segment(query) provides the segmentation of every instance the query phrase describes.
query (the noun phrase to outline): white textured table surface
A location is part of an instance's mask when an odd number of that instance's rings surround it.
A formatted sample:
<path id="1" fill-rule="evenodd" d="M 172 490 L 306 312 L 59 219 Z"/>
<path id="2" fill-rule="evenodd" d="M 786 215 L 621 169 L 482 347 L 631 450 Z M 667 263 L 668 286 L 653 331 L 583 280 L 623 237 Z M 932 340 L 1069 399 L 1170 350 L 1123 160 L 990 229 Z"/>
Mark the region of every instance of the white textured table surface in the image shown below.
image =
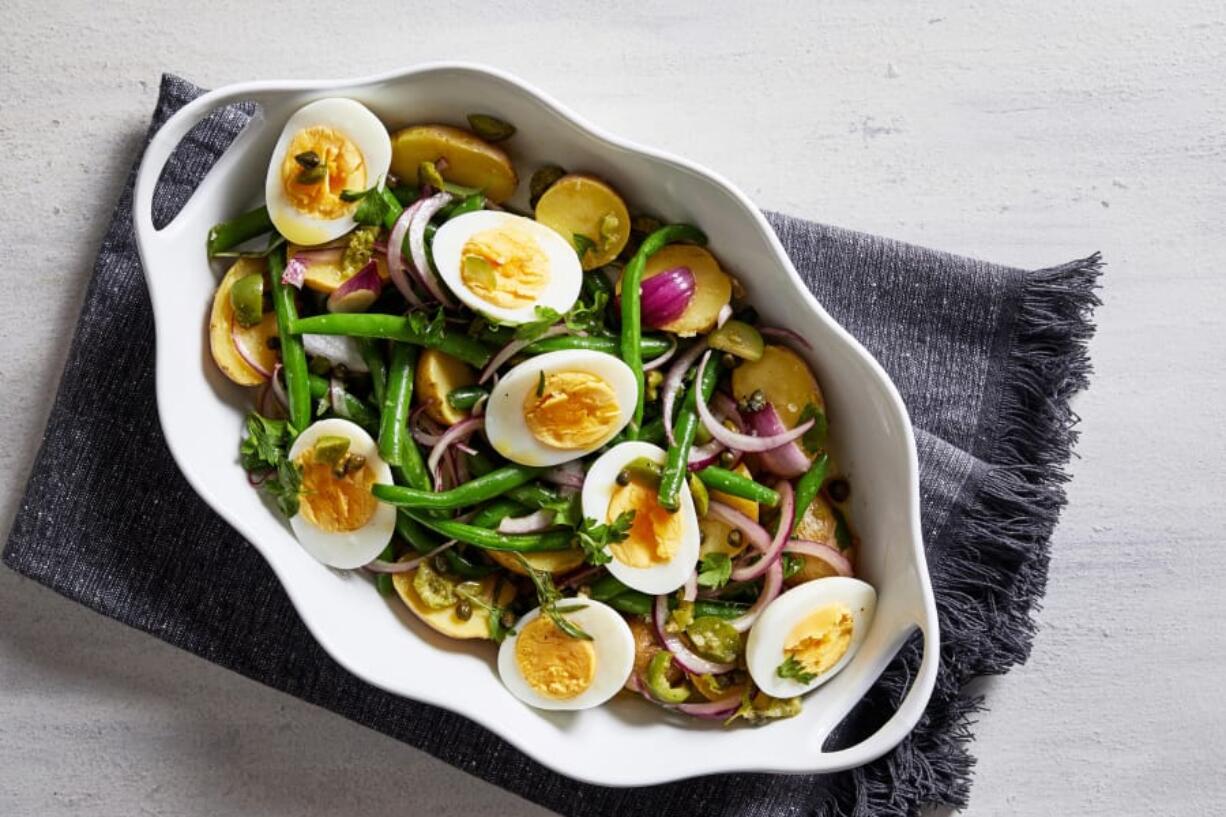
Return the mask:
<path id="1" fill-rule="evenodd" d="M 1226 603 L 1226 437 L 1220 417 L 1226 398 L 1226 83 L 1226 15 L 1220 3 L 1032 3 L 795 4 L 751 12 L 749 3 L 710 3 L 701 11 L 616 10 L 610 2 L 352 3 L 254 11 L 256 4 L 226 0 L 204 12 L 141 0 L 37 2 L 0 3 L 0 241 L 2 357 L 0 361 L 0 526 L 11 519 L 42 430 L 95 251 L 152 109 L 160 71 L 173 70 L 209 87 L 250 78 L 353 76 L 420 60 L 456 58 L 489 62 L 519 73 L 613 131 L 681 153 L 725 173 L 767 207 L 1023 267 L 1046 266 L 1101 249 L 1109 263 L 1093 354 L 1097 375 L 1078 407 L 1085 425 L 1068 511 L 1058 532 L 1041 630 L 1029 665 L 985 686 L 990 708 L 976 727 L 979 764 L 969 814 L 1202 814 L 1219 811 L 1226 792 Z M 0 571 L 0 814 L 130 815 L 139 814 L 543 814 L 542 810 L 376 733 L 267 689 L 86 611 L 7 571 Z"/>

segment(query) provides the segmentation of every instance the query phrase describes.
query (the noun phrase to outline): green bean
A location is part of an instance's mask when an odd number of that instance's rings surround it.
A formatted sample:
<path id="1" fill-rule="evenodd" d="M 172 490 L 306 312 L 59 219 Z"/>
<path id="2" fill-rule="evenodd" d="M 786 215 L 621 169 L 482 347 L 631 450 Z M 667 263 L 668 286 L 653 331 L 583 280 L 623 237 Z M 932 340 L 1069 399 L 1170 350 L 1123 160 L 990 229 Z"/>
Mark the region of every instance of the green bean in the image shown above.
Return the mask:
<path id="1" fill-rule="evenodd" d="M 471 454 L 464 454 L 470 472 L 474 477 L 479 477 L 489 473 L 494 470 L 496 466 L 493 462 L 487 455 L 480 451 L 475 451 Z"/>
<path id="2" fill-rule="evenodd" d="M 446 510 L 470 506 L 502 495 L 534 478 L 545 469 L 518 465 L 508 465 L 447 491 L 435 492 L 395 485 L 377 484 L 372 487 L 372 492 L 378 499 L 401 507 L 419 509 Z"/>
<path id="3" fill-rule="evenodd" d="M 407 207 L 416 201 L 420 196 L 420 192 L 419 188 L 406 184 L 403 184 L 392 187 L 390 186 L 385 188 L 402 207 Z"/>
<path id="4" fill-rule="evenodd" d="M 628 589 L 609 598 L 604 602 L 614 609 L 625 614 L 651 616 L 653 611 L 654 598 L 639 591 Z M 738 618 L 748 609 L 749 605 L 715 600 L 699 600 L 694 602 L 694 617 L 713 616 L 726 620 Z M 674 601 L 670 600 L 670 607 L 675 605 Z"/>
<path id="5" fill-rule="evenodd" d="M 696 401 L 699 392 L 704 403 L 710 399 L 720 376 L 720 367 L 717 361 L 708 360 L 703 372 L 702 382 L 693 383 L 687 393 L 673 430 L 674 444 L 669 447 L 658 494 L 660 506 L 675 511 L 680 507 L 680 490 L 688 475 L 688 458 L 700 420 L 697 414 Z"/>
<path id="6" fill-rule="evenodd" d="M 619 340 L 615 337 L 591 335 L 591 336 L 561 335 L 536 341 L 522 350 L 521 354 L 532 355 L 561 350 L 578 349 L 602 352 L 616 356 L 620 356 L 622 348 Z M 656 335 L 641 336 L 640 342 L 641 358 L 646 359 L 653 359 L 669 351 L 671 344 L 666 338 Z"/>
<path id="7" fill-rule="evenodd" d="M 515 488 L 506 492 L 506 497 L 531 508 L 552 508 L 562 501 L 561 496 L 555 491 L 539 483 L 533 482 Z"/>
<path id="8" fill-rule="evenodd" d="M 610 302 L 615 298 L 614 286 L 600 268 L 584 272 L 582 281 L 581 290 L 585 299 L 593 300 L 598 293 L 604 293 Z"/>
<path id="9" fill-rule="evenodd" d="M 667 438 L 663 418 L 658 418 L 642 426 L 638 436 L 639 440 L 657 445 L 662 445 Z"/>
<path id="10" fill-rule="evenodd" d="M 389 231 L 394 227 L 395 223 L 403 212 L 404 208 L 399 200 L 393 192 L 385 186 L 381 191 L 382 198 L 386 205 L 386 210 L 384 218 L 384 225 Z"/>
<path id="11" fill-rule="evenodd" d="M 623 271 L 622 281 L 621 304 L 622 333 L 621 338 L 621 357 L 630 367 L 635 376 L 637 385 L 637 400 L 631 424 L 631 434 L 635 438 L 642 423 L 645 401 L 645 387 L 642 354 L 640 346 L 642 334 L 641 315 L 641 283 L 647 260 L 666 245 L 679 241 L 689 241 L 704 246 L 707 240 L 705 234 L 693 226 L 678 224 L 663 227 L 650 234 L 642 243 Z"/>
<path id="12" fill-rule="evenodd" d="M 306 334 L 345 335 L 355 337 L 391 339 L 410 344 L 435 348 L 478 368 L 483 367 L 489 360 L 493 353 L 479 341 L 464 334 L 445 330 L 436 340 L 414 329 L 408 316 L 372 313 L 331 313 L 296 320 L 290 329 L 296 334 Z"/>
<path id="13" fill-rule="evenodd" d="M 529 509 L 522 504 L 504 496 L 496 499 L 487 504 L 475 513 L 468 523 L 476 527 L 491 529 L 496 528 L 503 518 L 524 515 Z"/>
<path id="14" fill-rule="evenodd" d="M 608 602 L 615 597 L 630 590 L 627 586 L 611 574 L 607 573 L 590 585 L 589 589 L 591 598 L 598 601 Z"/>
<path id="15" fill-rule="evenodd" d="M 826 452 L 822 452 L 816 458 L 804 475 L 799 478 L 795 486 L 795 504 L 793 526 L 797 525 L 819 492 L 826 477 L 829 460 Z"/>
<path id="16" fill-rule="evenodd" d="M 485 549 L 527 553 L 563 550 L 573 547 L 574 534 L 570 531 L 565 530 L 534 534 L 501 534 L 491 530 L 447 519 L 428 518 L 410 511 L 403 511 L 421 524 L 447 537 Z"/>
<path id="17" fill-rule="evenodd" d="M 243 214 L 229 221 L 217 224 L 210 229 L 207 240 L 207 252 L 210 257 L 233 248 L 252 238 L 272 231 L 273 227 L 267 207 L 262 206 L 256 209 Z"/>
<path id="18" fill-rule="evenodd" d="M 297 317 L 293 288 L 281 283 L 285 265 L 285 248 L 278 248 L 269 255 L 269 274 L 279 335 L 281 359 L 284 370 L 290 422 L 296 433 L 301 433 L 310 424 L 312 415 L 308 364 L 301 337 L 293 333 L 290 328 Z"/>
<path id="19" fill-rule="evenodd" d="M 472 385 L 458 387 L 449 392 L 446 398 L 449 405 L 460 411 L 471 409 L 481 398 L 488 396 L 488 390 L 480 386 Z"/>
<path id="20" fill-rule="evenodd" d="M 442 544 L 431 531 L 404 513 L 398 513 L 396 519 L 396 532 L 421 555 L 430 553 Z M 497 568 L 491 565 L 473 564 L 453 547 L 443 552 L 451 572 L 468 579 L 477 579 L 488 575 Z"/>
<path id="21" fill-rule="evenodd" d="M 412 393 L 414 373 L 418 351 L 415 346 L 399 343 L 393 346 L 386 384 L 385 397 L 382 408 L 378 442 L 380 455 L 390 465 L 400 465 L 403 460 L 404 437 L 407 433 L 407 422 Z"/>
<path id="22" fill-rule="evenodd" d="M 362 358 L 369 370 L 374 401 L 381 406 L 384 400 L 387 373 L 385 360 L 378 341 L 370 338 L 358 338 L 357 343 Z"/>
<path id="23" fill-rule="evenodd" d="M 366 402 L 342 388 L 341 395 L 347 419 L 351 420 L 369 431 L 374 431 L 378 429 L 379 421 L 377 410 L 370 406 Z M 318 400 L 329 396 L 331 386 L 329 380 L 319 375 L 309 374 L 310 395 L 313 400 Z"/>
<path id="24" fill-rule="evenodd" d="M 698 478 L 709 488 L 730 495 L 750 500 L 771 507 L 776 507 L 781 499 L 778 492 L 736 472 L 715 466 L 711 466 L 696 472 Z"/>

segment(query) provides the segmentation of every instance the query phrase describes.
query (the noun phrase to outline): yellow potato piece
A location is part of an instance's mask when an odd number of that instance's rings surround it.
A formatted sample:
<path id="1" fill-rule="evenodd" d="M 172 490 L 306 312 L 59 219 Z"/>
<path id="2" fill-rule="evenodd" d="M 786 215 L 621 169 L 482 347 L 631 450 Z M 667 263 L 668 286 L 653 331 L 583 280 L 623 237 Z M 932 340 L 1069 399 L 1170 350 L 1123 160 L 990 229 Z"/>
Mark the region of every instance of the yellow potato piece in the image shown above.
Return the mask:
<path id="1" fill-rule="evenodd" d="M 816 542 L 838 549 L 835 534 L 836 523 L 831 507 L 820 493 L 813 501 L 794 528 L 792 538 Z M 837 575 L 837 572 L 824 561 L 813 557 L 803 556 L 804 564 L 800 571 L 787 580 L 788 587 L 816 579 Z M 845 556 L 851 557 L 850 551 L 843 551 Z"/>
<path id="2" fill-rule="evenodd" d="M 744 399 L 757 390 L 761 390 L 766 400 L 773 405 L 784 425 L 790 429 L 797 425 L 801 414 L 807 404 L 812 403 L 821 411 L 825 411 L 824 399 L 820 388 L 811 370 L 802 358 L 789 348 L 779 345 L 767 345 L 761 359 L 753 362 L 746 361 L 733 370 L 731 380 L 734 397 L 738 400 Z"/>
<path id="3" fill-rule="evenodd" d="M 614 189 L 601 180 L 588 175 L 572 174 L 560 179 L 543 194 L 536 205 L 535 219 L 557 232 L 569 243 L 574 243 L 573 236 L 579 233 L 592 241 L 593 247 L 582 259 L 583 269 L 593 269 L 612 262 L 625 247 L 630 237 L 630 217 L 624 202 Z"/>
<path id="4" fill-rule="evenodd" d="M 695 278 L 695 292 L 689 304 L 679 318 L 658 328 L 683 336 L 691 336 L 711 331 L 715 328 L 720 310 L 730 302 L 732 289 L 731 278 L 723 272 L 714 256 L 703 248 L 694 245 L 674 244 L 666 247 L 648 259 L 644 272 L 644 281 L 677 266 L 689 267 Z"/>
<path id="5" fill-rule="evenodd" d="M 445 125 L 420 125 L 402 129 L 391 135 L 392 149 L 391 172 L 406 182 L 415 184 L 421 163 L 446 159 L 446 165 L 441 174 L 445 180 L 461 185 L 481 189 L 487 198 L 498 204 L 514 195 L 518 183 L 517 174 L 506 153 L 465 130 Z"/>
<path id="6" fill-rule="evenodd" d="M 342 263 L 339 257 L 336 261 L 322 260 L 312 261 L 307 267 L 304 277 L 304 286 L 316 291 L 329 294 L 336 290 L 349 277 L 342 274 Z M 374 258 L 380 279 L 385 282 L 390 278 L 385 256 L 376 253 Z M 318 247 L 305 247 L 290 243 L 287 247 L 287 262 L 300 251 L 324 249 L 330 246 Z M 339 247 L 343 248 L 346 242 L 340 242 Z"/>
<path id="7" fill-rule="evenodd" d="M 433 609 L 424 603 L 413 587 L 413 577 L 416 571 L 393 574 L 393 584 L 399 596 L 409 609 L 428 626 L 444 635 L 458 639 L 489 639 L 488 619 L 489 613 L 484 607 L 472 605 L 472 616 L 464 621 L 455 614 L 455 607 Z M 499 591 L 498 605 L 506 605 L 515 597 L 515 588 L 504 580 Z M 490 599 L 498 576 L 490 575 L 479 580 L 482 597 Z"/>
<path id="8" fill-rule="evenodd" d="M 231 334 L 235 323 L 233 310 L 229 296 L 231 287 L 239 279 L 253 273 L 265 273 L 266 263 L 265 259 L 239 258 L 229 269 L 216 290 L 212 305 L 209 324 L 210 350 L 215 363 L 225 376 L 239 385 L 250 386 L 263 384 L 267 379 L 247 363 L 236 348 Z M 274 363 L 276 356 L 273 352 Z"/>
<path id="9" fill-rule="evenodd" d="M 702 536 L 700 555 L 704 556 L 710 553 L 725 553 L 733 557 L 742 552 L 748 544 L 748 539 L 743 537 L 740 547 L 731 546 L 727 540 L 732 528 L 722 521 L 708 517 L 700 520 L 700 529 Z M 756 523 L 759 519 L 759 505 L 754 501 L 712 490 L 709 499 L 725 504 L 742 513 Z M 752 473 L 743 461 L 733 471 L 748 478 L 752 478 Z"/>
<path id="10" fill-rule="evenodd" d="M 555 575 L 571 571 L 583 564 L 585 558 L 582 549 L 575 548 L 565 550 L 523 554 L 524 558 L 534 569 L 546 571 Z M 528 572 L 520 562 L 515 553 L 492 550 L 487 550 L 487 555 L 500 565 L 512 572 L 522 575 L 528 575 Z"/>
<path id="11" fill-rule="evenodd" d="M 427 348 L 421 352 L 415 376 L 414 387 L 419 401 L 426 406 L 426 414 L 437 422 L 450 426 L 469 417 L 470 411 L 454 409 L 447 401 L 447 395 L 454 389 L 476 383 L 476 374 L 472 367 L 457 359 L 435 349 Z"/>

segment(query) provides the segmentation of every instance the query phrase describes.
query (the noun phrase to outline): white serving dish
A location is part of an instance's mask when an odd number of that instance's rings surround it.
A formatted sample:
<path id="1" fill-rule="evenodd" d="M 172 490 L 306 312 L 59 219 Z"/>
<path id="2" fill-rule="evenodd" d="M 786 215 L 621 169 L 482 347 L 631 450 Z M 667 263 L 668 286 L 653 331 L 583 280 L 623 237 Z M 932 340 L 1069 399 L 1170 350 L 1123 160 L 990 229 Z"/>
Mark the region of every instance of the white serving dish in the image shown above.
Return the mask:
<path id="1" fill-rule="evenodd" d="M 358 677 L 389 692 L 453 710 L 488 728 L 542 764 L 573 778 L 611 786 L 647 785 L 712 773 L 739 771 L 795 773 L 833 772 L 870 762 L 895 747 L 916 724 L 931 694 L 937 669 L 938 625 L 921 539 L 916 449 L 906 409 L 882 367 L 808 293 L 767 221 L 746 196 L 717 174 L 662 151 L 634 145 L 588 123 L 543 93 L 498 70 L 467 64 L 430 64 L 354 81 L 276 81 L 236 84 L 204 95 L 179 110 L 151 140 L 135 186 L 135 230 L 156 319 L 157 400 L 163 431 L 174 458 L 195 491 L 264 555 L 311 633 L 335 660 Z M 810 360 L 824 388 L 839 462 L 854 484 L 853 512 L 862 541 L 857 570 L 880 592 L 877 613 L 861 651 L 840 674 L 806 698 L 802 716 L 756 728 L 730 729 L 673 715 L 634 699 L 579 713 L 541 712 L 522 705 L 505 690 L 496 673 L 493 644 L 449 641 L 420 624 L 400 603 L 379 597 L 364 576 L 325 568 L 297 545 L 287 526 L 248 485 L 235 454 L 249 394 L 225 379 L 209 361 L 206 318 L 217 276 L 203 249 L 209 227 L 259 203 L 272 145 L 292 111 L 315 99 L 339 94 L 362 101 L 392 128 L 424 120 L 463 123 L 466 112 L 490 112 L 518 125 L 512 153 L 523 179 L 547 161 L 607 177 L 631 203 L 641 204 L 663 218 L 700 225 L 722 263 L 741 278 L 767 322 L 799 331 L 815 345 Z M 182 137 L 213 109 L 238 101 L 254 101 L 261 109 L 213 168 L 177 217 L 160 231 L 152 226 L 151 203 L 159 173 Z M 922 663 L 908 694 L 895 714 L 873 736 L 850 748 L 824 753 L 822 744 L 917 627 L 925 633 Z"/>

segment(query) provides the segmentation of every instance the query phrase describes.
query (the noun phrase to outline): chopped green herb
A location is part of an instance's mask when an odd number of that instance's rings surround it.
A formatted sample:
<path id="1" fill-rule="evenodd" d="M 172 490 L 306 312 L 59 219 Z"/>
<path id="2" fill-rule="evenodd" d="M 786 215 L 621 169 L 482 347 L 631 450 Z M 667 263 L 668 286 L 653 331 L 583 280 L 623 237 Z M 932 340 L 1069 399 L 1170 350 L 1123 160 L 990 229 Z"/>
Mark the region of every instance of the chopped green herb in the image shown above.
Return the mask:
<path id="1" fill-rule="evenodd" d="M 573 333 L 602 334 L 605 330 L 605 313 L 609 295 L 601 290 L 594 294 L 592 303 L 589 305 L 580 300 L 564 317 L 567 328 Z"/>
<path id="2" fill-rule="evenodd" d="M 422 344 L 427 346 L 436 345 L 442 341 L 445 329 L 445 316 L 443 310 L 440 306 L 433 318 L 429 318 L 424 311 L 416 311 L 409 314 L 408 318 L 411 330 L 415 334 L 422 335 Z"/>
<path id="3" fill-rule="evenodd" d="M 697 581 L 700 586 L 714 589 L 723 587 L 730 580 L 732 569 L 732 561 L 727 553 L 712 552 L 706 555 L 701 561 Z"/>
<path id="4" fill-rule="evenodd" d="M 517 557 L 531 579 L 537 593 L 539 605 L 543 614 L 549 617 L 561 631 L 570 637 L 585 640 L 592 640 L 591 636 L 564 616 L 564 614 L 582 609 L 587 605 L 580 604 L 570 604 L 561 607 L 557 604 L 564 598 L 554 585 L 551 576 L 548 572 L 535 568 L 522 554 L 516 553 Z"/>
<path id="5" fill-rule="evenodd" d="M 739 718 L 743 719 L 749 724 L 760 724 L 769 720 L 794 717 L 800 713 L 802 705 L 800 697 L 795 697 L 784 699 L 775 698 L 763 692 L 759 692 L 753 696 L 748 689 L 742 694 L 742 702 L 739 708 L 728 719 L 724 721 L 724 725 L 729 725 Z"/>
<path id="6" fill-rule="evenodd" d="M 562 318 L 561 314 L 552 308 L 537 305 L 535 309 L 536 319 L 520 325 L 515 332 L 515 339 L 530 342 L 538 339 Z"/>
<path id="7" fill-rule="evenodd" d="M 574 246 L 581 262 L 584 260 L 588 252 L 596 249 L 596 244 L 593 240 L 582 234 L 574 233 L 572 236 Z"/>
<path id="8" fill-rule="evenodd" d="M 784 553 L 782 556 L 782 565 L 783 577 L 785 580 L 794 576 L 802 570 L 804 566 L 804 557 L 800 555 L 791 553 Z"/>
<path id="9" fill-rule="evenodd" d="M 601 565 L 608 564 L 612 557 L 608 550 L 608 544 L 626 539 L 633 524 L 635 512 L 632 510 L 621 513 L 611 524 L 598 524 L 595 519 L 589 517 L 583 518 L 577 530 L 578 541 L 585 553 L 587 562 L 593 565 Z"/>
<path id="10" fill-rule="evenodd" d="M 816 678 L 817 674 L 807 670 L 804 664 L 798 661 L 795 657 L 790 655 L 776 668 L 776 675 L 783 679 L 792 679 L 802 684 L 808 684 Z"/>
<path id="11" fill-rule="evenodd" d="M 292 517 L 298 513 L 301 484 L 301 471 L 298 465 L 288 458 L 287 451 L 293 440 L 293 432 L 286 421 L 266 418 L 255 412 L 250 412 L 246 419 L 246 435 L 240 445 L 240 460 L 243 468 L 253 474 L 262 475 L 261 489 L 271 496 L 286 517 Z"/>
<path id="12" fill-rule="evenodd" d="M 371 227 L 378 227 L 383 225 L 387 216 L 389 206 L 378 185 L 376 185 L 363 192 L 358 200 L 358 205 L 354 211 L 354 220 L 361 225 Z"/>

